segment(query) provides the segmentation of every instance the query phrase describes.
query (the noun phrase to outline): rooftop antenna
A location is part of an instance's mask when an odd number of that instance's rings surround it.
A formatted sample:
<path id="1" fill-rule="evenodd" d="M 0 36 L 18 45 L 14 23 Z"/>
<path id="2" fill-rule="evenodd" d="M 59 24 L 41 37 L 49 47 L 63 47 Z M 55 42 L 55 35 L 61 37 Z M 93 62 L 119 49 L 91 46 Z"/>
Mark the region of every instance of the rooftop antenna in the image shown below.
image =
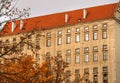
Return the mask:
<path id="1" fill-rule="evenodd" d="M 86 9 L 83 9 L 83 19 L 86 19 L 87 13 Z"/>
<path id="2" fill-rule="evenodd" d="M 65 23 L 69 22 L 68 21 L 68 14 L 65 14 Z"/>
<path id="3" fill-rule="evenodd" d="M 13 32 L 16 26 L 16 24 L 13 20 L 12 23 L 12 30 L 11 31 Z"/>

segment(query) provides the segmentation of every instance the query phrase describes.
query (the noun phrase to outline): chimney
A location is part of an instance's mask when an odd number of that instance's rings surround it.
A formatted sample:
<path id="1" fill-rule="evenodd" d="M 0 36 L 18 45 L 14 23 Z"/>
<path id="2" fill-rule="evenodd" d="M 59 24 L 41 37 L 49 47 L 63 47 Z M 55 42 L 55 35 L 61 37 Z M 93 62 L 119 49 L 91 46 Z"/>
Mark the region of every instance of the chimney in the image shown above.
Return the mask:
<path id="1" fill-rule="evenodd" d="M 12 33 L 16 27 L 16 23 L 12 21 L 12 31 L 11 29 Z"/>
<path id="2" fill-rule="evenodd" d="M 22 30 L 24 25 L 24 24 L 23 20 L 20 20 L 20 30 Z"/>
<path id="3" fill-rule="evenodd" d="M 65 14 L 65 23 L 69 22 L 68 21 L 68 14 Z"/>
<path id="4" fill-rule="evenodd" d="M 87 13 L 86 9 L 83 9 L 83 19 L 86 19 Z"/>

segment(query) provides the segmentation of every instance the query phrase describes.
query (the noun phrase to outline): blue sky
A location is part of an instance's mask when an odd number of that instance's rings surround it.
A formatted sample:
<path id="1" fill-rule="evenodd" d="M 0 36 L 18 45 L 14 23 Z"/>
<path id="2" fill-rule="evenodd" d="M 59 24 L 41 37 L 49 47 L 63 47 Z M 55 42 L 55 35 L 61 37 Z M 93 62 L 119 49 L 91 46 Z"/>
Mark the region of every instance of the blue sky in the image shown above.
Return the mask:
<path id="1" fill-rule="evenodd" d="M 18 3 L 19 8 L 31 8 L 30 14 L 31 12 L 31 17 L 46 15 L 55 13 L 67 11 L 79 9 L 90 7 L 95 6 L 107 4 L 115 3 L 119 1 L 120 0 L 19 0 Z"/>

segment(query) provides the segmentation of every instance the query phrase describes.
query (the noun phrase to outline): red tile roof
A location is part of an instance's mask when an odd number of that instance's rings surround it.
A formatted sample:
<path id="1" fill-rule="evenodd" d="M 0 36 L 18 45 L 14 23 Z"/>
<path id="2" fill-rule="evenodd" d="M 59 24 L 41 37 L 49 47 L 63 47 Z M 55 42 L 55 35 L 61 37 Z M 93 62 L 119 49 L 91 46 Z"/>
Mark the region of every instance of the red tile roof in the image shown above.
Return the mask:
<path id="1" fill-rule="evenodd" d="M 114 17 L 114 12 L 117 5 L 117 3 L 113 3 L 115 4 L 111 4 L 100 6 L 88 8 L 87 9 L 86 7 L 87 15 L 86 19 L 83 19 L 83 9 L 82 9 L 71 11 L 60 13 L 54 14 L 43 16 L 36 17 L 22 20 L 24 21 L 24 26 L 25 30 L 20 30 L 20 22 L 19 20 L 17 21 L 16 22 L 17 25 L 14 31 L 12 33 L 11 28 L 11 22 L 8 22 L 1 31 L 0 33 L 1 37 L 3 35 L 7 35 L 16 34 L 18 33 L 30 31 L 38 29 L 48 29 L 62 26 L 71 24 L 75 24 L 78 23 L 78 19 L 80 19 L 80 22 L 85 23 L 83 22 L 88 22 L 92 21 L 105 19 Z M 68 14 L 68 21 L 66 24 L 65 21 L 65 14 Z"/>

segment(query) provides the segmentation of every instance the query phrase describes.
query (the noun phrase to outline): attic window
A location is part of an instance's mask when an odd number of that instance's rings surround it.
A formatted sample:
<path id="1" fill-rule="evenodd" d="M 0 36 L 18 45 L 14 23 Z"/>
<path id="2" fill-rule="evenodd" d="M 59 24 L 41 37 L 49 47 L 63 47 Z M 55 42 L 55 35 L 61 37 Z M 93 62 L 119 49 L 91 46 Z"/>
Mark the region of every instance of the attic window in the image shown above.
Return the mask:
<path id="1" fill-rule="evenodd" d="M 25 30 L 24 26 L 21 30 Z"/>
<path id="2" fill-rule="evenodd" d="M 80 20 L 82 19 L 77 19 L 78 22 L 82 21 Z"/>

